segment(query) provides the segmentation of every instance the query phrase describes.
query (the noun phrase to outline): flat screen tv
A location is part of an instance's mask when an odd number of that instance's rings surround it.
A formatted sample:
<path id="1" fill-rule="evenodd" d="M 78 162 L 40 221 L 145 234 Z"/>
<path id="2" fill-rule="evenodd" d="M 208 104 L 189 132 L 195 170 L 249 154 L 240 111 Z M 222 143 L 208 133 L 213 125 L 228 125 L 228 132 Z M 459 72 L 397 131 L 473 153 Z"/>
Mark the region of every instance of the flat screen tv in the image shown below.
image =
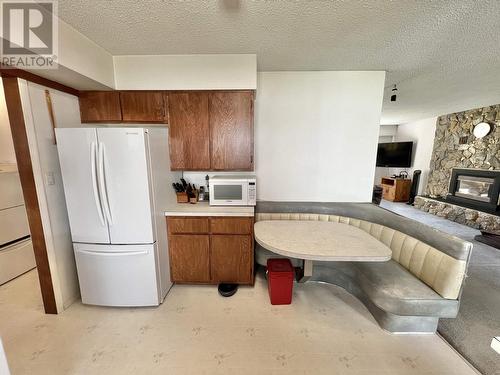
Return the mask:
<path id="1" fill-rule="evenodd" d="M 376 166 L 381 167 L 410 167 L 411 165 L 412 152 L 413 142 L 393 142 L 391 143 L 379 143 L 378 146 Z"/>

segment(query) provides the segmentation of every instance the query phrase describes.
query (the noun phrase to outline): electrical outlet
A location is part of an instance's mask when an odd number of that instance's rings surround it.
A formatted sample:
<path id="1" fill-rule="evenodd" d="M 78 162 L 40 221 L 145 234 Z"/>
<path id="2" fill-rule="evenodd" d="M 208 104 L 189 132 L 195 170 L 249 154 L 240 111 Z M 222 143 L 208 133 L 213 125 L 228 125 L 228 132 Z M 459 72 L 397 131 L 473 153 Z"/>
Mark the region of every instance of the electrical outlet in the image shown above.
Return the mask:
<path id="1" fill-rule="evenodd" d="M 461 136 L 459 139 L 459 145 L 463 145 L 468 144 L 469 138 L 468 136 Z"/>

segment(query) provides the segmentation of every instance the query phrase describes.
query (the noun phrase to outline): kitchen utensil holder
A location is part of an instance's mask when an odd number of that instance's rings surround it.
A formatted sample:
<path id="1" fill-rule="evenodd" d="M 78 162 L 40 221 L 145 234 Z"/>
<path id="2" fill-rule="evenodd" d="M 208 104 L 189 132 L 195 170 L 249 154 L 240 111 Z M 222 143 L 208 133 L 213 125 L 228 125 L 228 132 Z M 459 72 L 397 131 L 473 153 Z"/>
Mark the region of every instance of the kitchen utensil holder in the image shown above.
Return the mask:
<path id="1" fill-rule="evenodd" d="M 177 199 L 177 203 L 188 203 L 189 201 L 189 200 L 188 196 L 186 192 L 178 192 L 177 194 L 176 192 Z"/>

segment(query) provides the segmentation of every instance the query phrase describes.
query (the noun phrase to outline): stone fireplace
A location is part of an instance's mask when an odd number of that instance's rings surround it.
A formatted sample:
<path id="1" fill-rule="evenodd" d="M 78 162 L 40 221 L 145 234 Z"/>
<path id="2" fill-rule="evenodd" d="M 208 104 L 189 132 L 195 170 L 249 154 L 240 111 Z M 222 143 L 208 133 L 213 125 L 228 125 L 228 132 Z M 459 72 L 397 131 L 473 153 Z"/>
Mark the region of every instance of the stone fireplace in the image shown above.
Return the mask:
<path id="1" fill-rule="evenodd" d="M 433 150 L 431 159 L 429 176 L 425 189 L 425 195 L 416 197 L 414 206 L 428 212 L 475 228 L 485 232 L 500 235 L 500 202 L 499 198 L 500 182 L 500 104 L 492 106 L 440 116 L 437 121 Z M 493 129 L 488 135 L 482 138 L 476 138 L 473 134 L 473 129 L 476 124 L 484 121 L 489 122 Z"/>

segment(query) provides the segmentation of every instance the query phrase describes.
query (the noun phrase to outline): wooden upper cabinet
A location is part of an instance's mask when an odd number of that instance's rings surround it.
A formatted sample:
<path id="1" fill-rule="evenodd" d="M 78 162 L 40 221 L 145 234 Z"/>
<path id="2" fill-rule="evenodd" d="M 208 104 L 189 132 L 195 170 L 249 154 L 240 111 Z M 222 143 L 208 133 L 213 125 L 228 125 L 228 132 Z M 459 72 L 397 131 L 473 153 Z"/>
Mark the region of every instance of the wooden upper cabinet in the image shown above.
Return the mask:
<path id="1" fill-rule="evenodd" d="M 79 95 L 79 99 L 81 119 L 82 123 L 101 122 L 118 122 L 122 121 L 119 92 L 113 91 L 82 91 Z"/>
<path id="2" fill-rule="evenodd" d="M 168 119 L 166 103 L 166 94 L 161 91 L 122 91 L 120 94 L 121 109 L 124 122 L 139 122 L 160 123 L 164 123 L 168 122 Z"/>
<path id="3" fill-rule="evenodd" d="M 236 91 L 84 91 L 80 93 L 81 122 L 89 123 L 166 123 L 170 125 L 169 135 L 171 170 L 223 170 L 250 171 L 254 170 L 253 118 L 253 91 L 249 90 Z"/>
<path id="4" fill-rule="evenodd" d="M 211 149 L 211 169 L 216 170 L 253 170 L 253 92 L 249 91 L 234 92 L 230 91 L 222 91 L 220 92 L 211 92 L 209 106 Z"/>
<path id="5" fill-rule="evenodd" d="M 209 96 L 208 92 L 196 91 L 189 92 L 175 92 L 169 93 L 168 101 L 169 123 L 170 130 L 169 134 L 171 170 L 207 170 L 211 169 L 210 162 L 210 143 L 209 120 L 209 110 L 208 108 Z"/>

